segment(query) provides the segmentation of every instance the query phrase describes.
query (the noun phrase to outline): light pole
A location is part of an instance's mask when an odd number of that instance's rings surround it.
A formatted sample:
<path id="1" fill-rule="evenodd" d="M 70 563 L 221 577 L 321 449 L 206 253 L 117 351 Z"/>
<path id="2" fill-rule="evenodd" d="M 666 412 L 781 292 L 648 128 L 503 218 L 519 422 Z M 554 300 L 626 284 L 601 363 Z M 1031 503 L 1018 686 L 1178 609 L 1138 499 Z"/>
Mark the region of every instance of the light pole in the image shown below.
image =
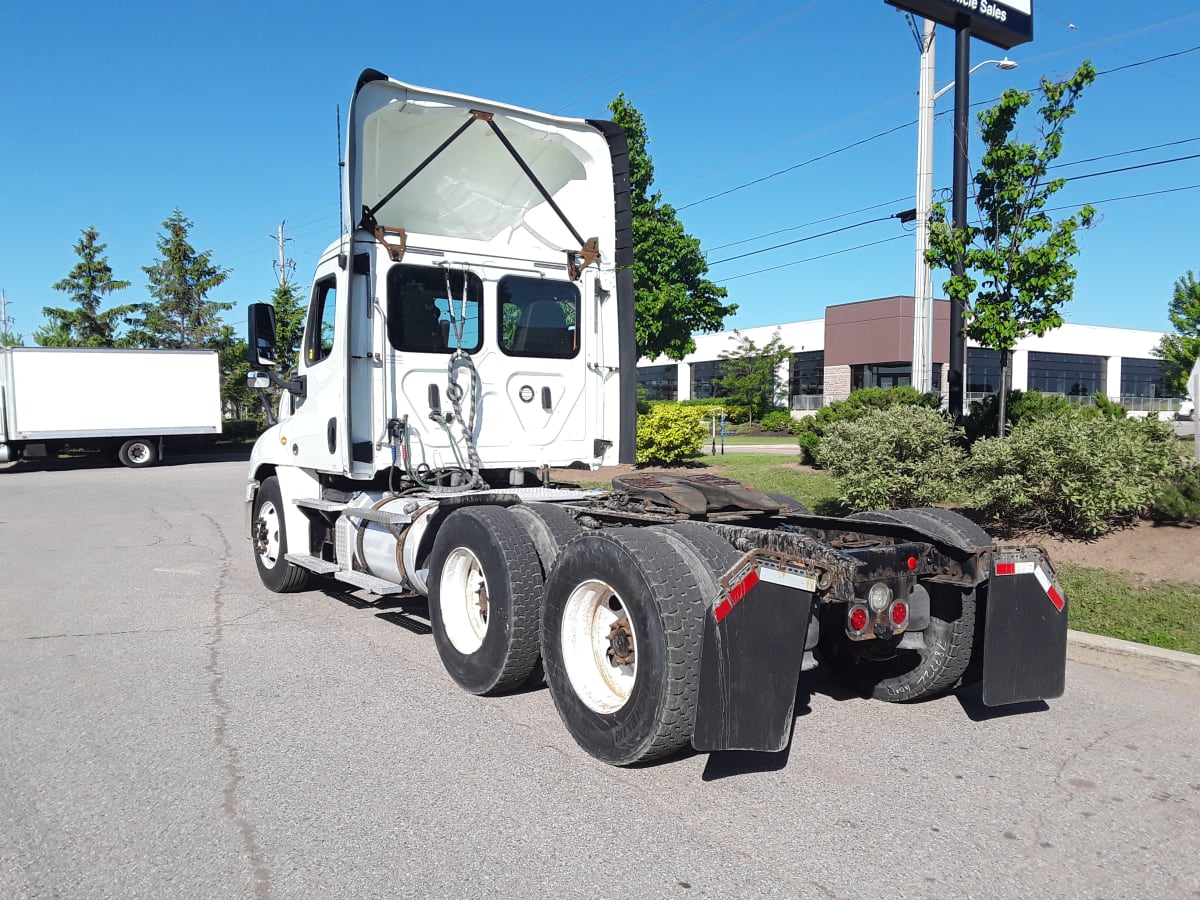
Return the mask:
<path id="1" fill-rule="evenodd" d="M 955 81 L 934 91 L 935 32 L 936 24 L 927 18 L 923 27 L 919 96 L 918 141 L 916 188 L 916 241 L 912 375 L 912 384 L 923 393 L 935 390 L 932 380 L 933 360 L 933 308 L 932 274 L 926 255 L 929 245 L 929 217 L 933 199 L 932 171 L 933 167 L 934 108 L 937 100 L 954 87 Z M 994 65 L 1005 71 L 1017 68 L 1017 63 L 1005 58 L 1000 60 L 985 60 L 970 68 L 968 75 L 988 65 Z"/>

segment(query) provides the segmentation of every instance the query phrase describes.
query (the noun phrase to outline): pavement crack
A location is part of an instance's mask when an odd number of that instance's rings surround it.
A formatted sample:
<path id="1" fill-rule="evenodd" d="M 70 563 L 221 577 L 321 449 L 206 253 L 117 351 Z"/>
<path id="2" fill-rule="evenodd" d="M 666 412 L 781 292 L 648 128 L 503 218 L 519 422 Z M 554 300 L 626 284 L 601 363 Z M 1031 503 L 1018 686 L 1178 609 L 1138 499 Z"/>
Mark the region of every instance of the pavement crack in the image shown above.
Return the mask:
<path id="1" fill-rule="evenodd" d="M 213 612 L 212 639 L 207 643 L 208 659 L 205 670 L 209 677 L 208 693 L 215 712 L 214 744 L 225 757 L 226 782 L 223 791 L 222 811 L 236 829 L 250 862 L 255 896 L 259 900 L 265 900 L 271 896 L 271 874 L 266 865 L 263 852 L 257 843 L 255 826 L 239 807 L 238 789 L 243 779 L 239 750 L 229 739 L 228 724 L 233 707 L 223 694 L 224 675 L 220 665 L 225 623 L 223 617 L 224 593 L 230 567 L 231 549 L 227 538 L 218 523 L 210 516 L 201 514 L 214 528 L 222 544 L 222 551 L 213 599 Z"/>

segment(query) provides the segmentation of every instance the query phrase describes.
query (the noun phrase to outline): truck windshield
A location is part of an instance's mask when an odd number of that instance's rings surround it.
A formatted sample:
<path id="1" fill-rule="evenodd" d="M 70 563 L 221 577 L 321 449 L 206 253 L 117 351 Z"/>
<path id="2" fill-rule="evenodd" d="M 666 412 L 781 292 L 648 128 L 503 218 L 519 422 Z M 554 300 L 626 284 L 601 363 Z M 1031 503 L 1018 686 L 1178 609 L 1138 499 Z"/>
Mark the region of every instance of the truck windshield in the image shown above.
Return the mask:
<path id="1" fill-rule="evenodd" d="M 558 358 L 571 358 L 577 354 L 579 346 L 577 323 L 579 319 L 580 295 L 577 287 L 569 282 L 517 276 L 506 276 L 500 279 L 497 289 L 500 343 L 502 351 L 507 355 Z"/>
<path id="2" fill-rule="evenodd" d="M 465 303 L 462 271 L 451 269 L 449 273 L 450 298 L 446 296 L 447 279 L 444 269 L 409 265 L 395 265 L 387 273 L 387 310 L 388 336 L 393 349 L 412 352 L 449 353 L 457 347 L 456 326 L 462 329 L 462 350 L 470 352 L 479 351 L 482 341 L 481 317 L 482 297 L 482 283 L 474 273 L 467 273 Z"/>

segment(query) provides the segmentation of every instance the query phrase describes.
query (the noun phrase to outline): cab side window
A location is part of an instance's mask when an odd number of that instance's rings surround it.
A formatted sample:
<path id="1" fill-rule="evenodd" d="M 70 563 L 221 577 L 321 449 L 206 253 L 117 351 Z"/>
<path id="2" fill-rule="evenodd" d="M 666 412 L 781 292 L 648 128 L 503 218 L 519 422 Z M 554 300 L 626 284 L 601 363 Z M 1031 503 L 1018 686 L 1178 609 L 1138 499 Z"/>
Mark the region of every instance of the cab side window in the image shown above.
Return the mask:
<path id="1" fill-rule="evenodd" d="M 336 310 L 337 302 L 336 277 L 332 276 L 315 283 L 310 307 L 305 342 L 305 361 L 310 365 L 317 363 L 329 356 L 332 351 L 335 334 Z"/>

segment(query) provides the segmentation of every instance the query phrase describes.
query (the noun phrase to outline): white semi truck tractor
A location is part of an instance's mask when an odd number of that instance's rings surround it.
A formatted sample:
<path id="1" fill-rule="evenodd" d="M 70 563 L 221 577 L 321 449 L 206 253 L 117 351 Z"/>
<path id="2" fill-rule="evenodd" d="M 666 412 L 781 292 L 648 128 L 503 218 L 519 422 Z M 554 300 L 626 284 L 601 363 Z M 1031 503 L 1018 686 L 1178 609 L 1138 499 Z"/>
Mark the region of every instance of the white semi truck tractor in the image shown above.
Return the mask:
<path id="1" fill-rule="evenodd" d="M 245 495 L 248 532 L 261 580 L 273 592 L 298 591 L 339 582 L 381 596 L 425 603 L 435 646 L 452 680 L 473 694 L 503 693 L 543 677 L 566 728 L 585 751 L 611 764 L 628 765 L 683 749 L 780 751 L 790 742 L 798 679 L 821 660 L 858 690 L 886 701 L 920 700 L 977 680 L 990 706 L 1060 696 L 1064 686 L 1067 602 L 1046 554 L 1034 546 L 997 546 L 983 530 L 957 513 L 935 509 L 880 511 L 839 518 L 815 516 L 797 502 L 716 476 L 634 473 L 604 491 L 575 490 L 550 483 L 550 467 L 596 468 L 634 461 L 636 382 L 629 163 L 624 133 L 612 122 L 571 119 L 403 83 L 369 69 L 357 81 L 348 120 L 343 233 L 317 263 L 299 360 L 289 378 L 277 374 L 273 308 L 255 304 L 248 317 L 254 383 L 282 386 L 278 415 L 252 452 Z"/>

